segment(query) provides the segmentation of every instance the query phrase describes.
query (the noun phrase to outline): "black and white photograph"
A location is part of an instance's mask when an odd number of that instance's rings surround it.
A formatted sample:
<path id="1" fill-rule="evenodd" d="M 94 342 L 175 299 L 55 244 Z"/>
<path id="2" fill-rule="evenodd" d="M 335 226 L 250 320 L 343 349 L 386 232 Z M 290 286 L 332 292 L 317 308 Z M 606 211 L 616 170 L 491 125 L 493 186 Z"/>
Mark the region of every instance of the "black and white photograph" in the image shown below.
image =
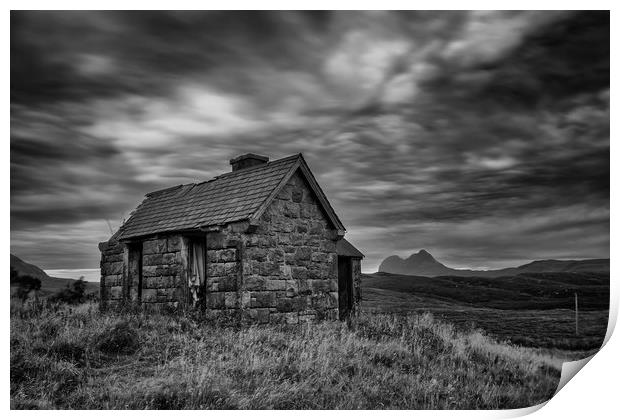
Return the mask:
<path id="1" fill-rule="evenodd" d="M 560 390 L 565 364 L 594 356 L 604 344 L 610 316 L 610 10 L 308 10 L 118 10 L 10 10 L 10 28 L 10 410 L 511 410 L 545 405 Z"/>

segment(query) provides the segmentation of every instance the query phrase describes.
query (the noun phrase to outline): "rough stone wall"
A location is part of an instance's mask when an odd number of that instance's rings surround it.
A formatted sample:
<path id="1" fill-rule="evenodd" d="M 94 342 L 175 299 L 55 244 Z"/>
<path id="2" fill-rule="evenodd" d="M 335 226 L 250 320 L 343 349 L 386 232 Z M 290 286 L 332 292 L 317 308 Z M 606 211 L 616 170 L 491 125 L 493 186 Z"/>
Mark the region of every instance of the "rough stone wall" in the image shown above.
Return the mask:
<path id="1" fill-rule="evenodd" d="M 243 265 L 244 243 L 246 236 L 243 232 L 248 229 L 249 223 L 238 223 L 226 226 L 223 230 L 216 232 L 207 232 L 206 239 L 207 256 L 206 261 L 206 307 L 208 311 L 232 310 L 236 311 L 242 307 L 240 290 L 243 277 Z"/>
<path id="2" fill-rule="evenodd" d="M 183 250 L 186 241 L 178 234 L 164 235 L 148 239 L 143 242 L 142 255 L 142 303 L 145 309 L 163 309 L 167 307 L 177 307 L 186 301 L 186 265 Z"/>
<path id="3" fill-rule="evenodd" d="M 296 173 L 278 194 L 263 215 L 254 233 L 247 233 L 248 223 L 231 224 L 221 231 L 207 233 L 207 308 L 214 313 L 218 311 L 232 312 L 240 310 L 244 317 L 263 323 L 295 323 L 319 318 L 338 319 L 338 284 L 337 277 L 336 232 L 329 225 L 309 187 L 300 175 Z"/>
<path id="4" fill-rule="evenodd" d="M 107 242 L 103 242 L 98 245 L 101 252 L 101 258 L 100 267 L 101 271 L 100 286 L 100 291 L 101 305 L 102 309 L 113 308 L 119 305 L 123 298 L 123 280 L 124 264 L 123 260 L 124 246 L 112 238 Z"/>
<path id="5" fill-rule="evenodd" d="M 352 266 L 353 288 L 353 311 L 355 314 L 359 314 L 361 309 L 362 297 L 361 272 L 361 259 L 357 258 L 352 258 Z"/>
<path id="6" fill-rule="evenodd" d="M 186 277 L 185 265 L 183 255 L 184 239 L 179 235 L 167 235 L 146 239 L 142 244 L 142 281 L 141 302 L 146 309 L 162 309 L 168 306 L 176 307 L 187 300 L 184 298 Z M 119 306 L 124 302 L 138 302 L 138 279 L 137 274 L 128 271 L 137 264 L 130 264 L 130 248 L 112 239 L 99 245 L 101 252 L 101 302 L 102 308 L 114 308 Z"/>

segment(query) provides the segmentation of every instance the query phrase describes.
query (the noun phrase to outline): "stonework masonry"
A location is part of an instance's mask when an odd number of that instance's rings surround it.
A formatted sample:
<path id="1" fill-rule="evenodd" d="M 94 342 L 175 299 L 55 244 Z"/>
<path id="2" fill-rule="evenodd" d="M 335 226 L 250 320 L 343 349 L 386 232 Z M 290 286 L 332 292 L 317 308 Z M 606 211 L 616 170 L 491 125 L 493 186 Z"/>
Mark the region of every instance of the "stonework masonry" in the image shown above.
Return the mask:
<path id="1" fill-rule="evenodd" d="M 361 258 L 352 258 L 352 265 L 353 287 L 353 312 L 358 314 L 361 310 L 362 295 L 361 274 Z"/>
<path id="2" fill-rule="evenodd" d="M 213 228 L 200 234 L 206 241 L 206 281 L 205 308 L 212 314 L 239 314 L 248 320 L 261 323 L 295 323 L 318 319 L 338 319 L 338 260 L 336 252 L 337 233 L 328 220 L 305 180 L 296 172 L 279 191 L 254 227 L 247 222 L 239 222 Z M 142 287 L 139 293 L 138 276 L 130 262 L 133 245 L 110 241 L 100 244 L 101 256 L 101 288 L 102 308 L 113 308 L 125 301 L 136 301 L 146 308 L 178 307 L 188 301 L 188 286 L 189 242 L 192 238 L 181 233 L 156 235 L 142 240 L 140 253 L 142 266 Z M 354 300 L 358 306 L 361 299 L 360 263 L 353 259 Z"/>
<path id="3" fill-rule="evenodd" d="M 110 241 L 98 244 L 101 252 L 101 264 L 100 295 L 102 308 L 113 308 L 118 306 L 124 298 L 124 293 L 123 289 L 124 281 L 124 246 L 112 238 Z"/>
<path id="4" fill-rule="evenodd" d="M 336 319 L 338 315 L 338 284 L 337 279 L 336 232 L 331 228 L 311 192 L 301 177 L 295 174 L 281 190 L 264 213 L 253 233 L 247 234 L 246 224 L 233 224 L 218 232 L 208 232 L 207 237 L 207 307 L 214 311 L 229 311 L 242 310 L 245 316 L 259 322 L 283 322 L 292 323 L 319 318 Z"/>

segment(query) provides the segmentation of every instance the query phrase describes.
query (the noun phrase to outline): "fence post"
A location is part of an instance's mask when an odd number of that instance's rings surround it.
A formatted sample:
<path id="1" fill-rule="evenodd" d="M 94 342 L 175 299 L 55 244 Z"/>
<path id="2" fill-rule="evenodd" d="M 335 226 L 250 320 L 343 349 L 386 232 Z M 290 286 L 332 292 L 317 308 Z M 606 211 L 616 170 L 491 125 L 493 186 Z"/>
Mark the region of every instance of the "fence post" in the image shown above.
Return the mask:
<path id="1" fill-rule="evenodd" d="M 578 336 L 579 334 L 578 314 L 578 296 L 577 292 L 574 293 L 575 301 L 575 335 Z"/>

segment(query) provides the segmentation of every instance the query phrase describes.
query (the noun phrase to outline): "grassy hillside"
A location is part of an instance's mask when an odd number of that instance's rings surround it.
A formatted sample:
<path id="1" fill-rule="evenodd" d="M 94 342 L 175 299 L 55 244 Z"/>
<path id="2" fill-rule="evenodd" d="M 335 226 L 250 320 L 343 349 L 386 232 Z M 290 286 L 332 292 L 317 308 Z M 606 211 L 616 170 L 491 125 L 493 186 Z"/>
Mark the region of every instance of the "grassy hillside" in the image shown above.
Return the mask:
<path id="1" fill-rule="evenodd" d="M 606 333 L 609 302 L 609 273 L 553 273 L 523 274 L 495 279 L 451 277 L 444 276 L 434 278 L 377 273 L 363 276 L 363 305 L 369 312 L 429 312 L 462 328 L 481 328 L 501 340 L 508 340 L 518 345 L 576 350 L 587 350 L 599 348 Z M 579 294 L 580 322 L 579 335 L 575 335 L 574 314 L 574 291 Z"/>
<path id="2" fill-rule="evenodd" d="M 451 276 L 431 277 L 410 276 L 384 273 L 363 275 L 363 286 L 369 288 L 378 288 L 409 293 L 430 298 L 437 298 L 457 304 L 481 306 L 498 309 L 572 309 L 574 304 L 574 292 L 578 292 L 580 308 L 594 310 L 608 309 L 609 303 L 609 273 L 535 273 L 496 278 L 460 277 Z"/>
<path id="3" fill-rule="evenodd" d="M 294 326 L 235 326 L 183 316 L 165 316 L 136 314 L 100 314 L 94 306 L 87 304 L 72 308 L 63 306 L 34 309 L 11 306 L 11 408 L 148 409 L 236 408 L 245 409 L 370 409 L 517 408 L 538 404 L 552 397 L 559 381 L 561 360 L 533 351 L 497 343 L 476 331 L 460 332 L 430 316 L 366 315 L 351 323 L 327 322 Z"/>
<path id="4" fill-rule="evenodd" d="M 16 270 L 19 275 L 24 276 L 30 276 L 39 279 L 41 282 L 41 288 L 39 292 L 39 296 L 48 296 L 53 294 L 64 288 L 68 285 L 72 285 L 75 279 L 51 277 L 41 269 L 35 265 L 25 262 L 18 257 L 10 253 L 10 268 Z M 99 283 L 86 283 L 85 294 L 99 294 Z"/>
<path id="5" fill-rule="evenodd" d="M 10 253 L 10 267 L 15 270 L 21 275 L 28 275 L 42 280 L 49 277 L 43 270 L 36 266 L 32 264 L 26 262 L 22 260 L 18 257 Z"/>

